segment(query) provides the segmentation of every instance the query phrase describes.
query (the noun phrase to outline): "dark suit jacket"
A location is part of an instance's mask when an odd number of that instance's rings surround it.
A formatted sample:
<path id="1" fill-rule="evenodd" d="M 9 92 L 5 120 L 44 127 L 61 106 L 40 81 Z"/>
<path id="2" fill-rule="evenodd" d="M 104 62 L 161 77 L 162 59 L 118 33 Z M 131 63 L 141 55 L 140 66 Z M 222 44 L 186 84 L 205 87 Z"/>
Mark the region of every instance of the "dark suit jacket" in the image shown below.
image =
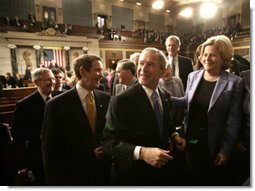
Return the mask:
<path id="1" fill-rule="evenodd" d="M 97 129 L 95 138 L 93 135 L 87 118 L 75 86 L 74 88 L 58 96 L 47 103 L 42 131 L 42 150 L 47 183 L 50 185 L 100 185 L 109 183 L 110 174 L 109 176 L 110 160 L 104 159 L 97 160 L 94 153 L 94 149 L 100 145 L 99 141 L 105 124 L 105 115 L 107 110 L 110 97 L 102 91 L 94 90 L 97 115 L 96 127 Z"/>
<path id="2" fill-rule="evenodd" d="M 169 150 L 169 144 L 168 139 L 174 131 L 169 116 L 169 94 L 160 90 L 160 96 L 161 96 L 164 113 L 164 138 L 160 137 L 159 131 L 153 109 L 145 91 L 140 84 L 137 84 L 118 95 L 112 98 L 107 115 L 107 119 L 106 126 L 104 130 L 103 141 L 103 148 L 107 153 L 115 158 L 116 175 L 118 184 L 123 185 L 162 185 L 167 184 L 164 179 L 167 179 L 168 175 L 172 173 L 168 165 L 160 170 L 153 167 L 141 160 L 133 160 L 134 150 L 136 146 L 155 147 Z M 171 185 L 171 180 L 168 178 L 168 184 Z"/>
<path id="3" fill-rule="evenodd" d="M 188 77 L 189 73 L 193 72 L 192 60 L 186 57 L 179 55 L 178 55 L 179 71 L 179 75 L 183 83 L 184 89 L 185 90 L 186 90 L 187 82 Z"/>
<path id="4" fill-rule="evenodd" d="M 41 142 L 40 137 L 41 129 L 43 118 L 45 103 L 39 92 L 35 90 L 35 92 L 20 101 L 16 104 L 16 108 L 13 121 L 12 129 L 12 133 L 15 147 L 17 155 L 16 159 L 17 161 L 17 169 L 23 168 L 27 168 L 33 171 L 36 177 L 39 176 L 43 176 L 42 160 L 41 151 Z"/>
<path id="5" fill-rule="evenodd" d="M 210 101 L 208 109 L 208 144 L 210 152 L 212 159 L 215 159 L 216 155 L 220 152 L 226 155 L 226 156 L 230 156 L 234 149 L 238 136 L 240 128 L 242 115 L 242 104 L 243 84 L 243 80 L 239 77 L 235 75 L 229 73 L 223 70 L 217 82 L 212 95 Z M 172 106 L 175 108 L 182 108 L 187 107 L 188 112 L 190 106 L 192 102 L 193 97 L 201 79 L 203 77 L 204 71 L 203 69 L 201 70 L 192 72 L 189 76 L 187 88 L 185 97 L 179 98 L 172 98 Z M 188 122 L 188 116 L 186 119 L 186 125 Z"/>
<path id="6" fill-rule="evenodd" d="M 251 101 L 250 96 L 251 92 L 250 87 L 250 70 L 245 70 L 240 73 L 240 77 L 242 77 L 244 81 L 244 88 L 243 105 L 243 116 L 241 134 L 241 139 L 246 147 L 246 148 L 250 149 L 250 112 L 251 108 L 250 103 Z"/>

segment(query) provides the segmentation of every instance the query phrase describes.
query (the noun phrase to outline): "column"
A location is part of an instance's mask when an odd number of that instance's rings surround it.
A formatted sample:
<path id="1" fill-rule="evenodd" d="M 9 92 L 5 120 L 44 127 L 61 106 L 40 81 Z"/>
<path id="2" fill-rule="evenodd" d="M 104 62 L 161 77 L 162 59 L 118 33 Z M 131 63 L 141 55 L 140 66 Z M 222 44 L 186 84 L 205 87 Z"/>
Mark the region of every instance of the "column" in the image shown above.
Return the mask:
<path id="1" fill-rule="evenodd" d="M 65 46 L 64 48 L 65 56 L 65 69 L 68 71 L 70 71 L 70 64 L 69 53 L 70 47 L 69 46 Z"/>
<path id="2" fill-rule="evenodd" d="M 83 47 L 82 49 L 84 54 L 87 54 L 88 52 L 88 47 Z"/>
<path id="3" fill-rule="evenodd" d="M 12 73 L 13 76 L 16 77 L 16 73 L 18 73 L 18 68 L 16 56 L 16 50 L 14 50 L 18 47 L 16 45 L 12 44 L 8 44 L 7 46 L 10 50 L 11 59 Z"/>
<path id="4" fill-rule="evenodd" d="M 36 61 L 36 67 L 39 68 L 40 67 L 41 57 L 41 53 L 40 49 L 41 51 L 41 46 L 37 45 L 34 45 L 33 48 L 35 49 Z"/>

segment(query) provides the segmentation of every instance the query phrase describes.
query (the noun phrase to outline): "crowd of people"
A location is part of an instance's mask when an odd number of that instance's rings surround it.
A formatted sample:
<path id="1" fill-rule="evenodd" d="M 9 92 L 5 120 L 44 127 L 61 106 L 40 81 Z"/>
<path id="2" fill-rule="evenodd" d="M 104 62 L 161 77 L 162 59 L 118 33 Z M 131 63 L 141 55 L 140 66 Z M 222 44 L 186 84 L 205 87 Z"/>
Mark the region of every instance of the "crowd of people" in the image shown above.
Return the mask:
<path id="1" fill-rule="evenodd" d="M 231 39 L 231 40 L 235 38 L 238 34 L 238 33 L 243 31 L 241 27 L 240 28 L 240 23 L 235 23 L 237 24 L 228 25 L 221 27 L 214 27 L 206 30 L 202 30 L 200 27 L 199 29 L 192 31 L 194 32 L 179 33 L 179 35 L 181 42 L 184 46 L 196 46 L 202 43 L 208 38 L 211 36 L 214 36 L 222 34 L 225 35 Z M 130 37 L 137 39 L 143 39 L 143 42 L 146 43 L 151 44 L 149 43 L 163 44 L 166 42 L 165 41 L 169 35 L 174 33 L 173 31 L 165 32 L 160 32 L 156 30 L 148 29 L 139 29 L 135 31 L 134 31 Z M 104 35 L 103 39 L 120 41 L 124 39 L 122 35 L 121 37 L 119 30 L 113 29 L 108 29 L 105 27 L 100 30 L 100 34 Z"/>
<path id="2" fill-rule="evenodd" d="M 250 165 L 250 80 L 249 67 L 238 70 L 239 74 L 228 70 L 233 62 L 233 49 L 230 39 L 223 35 L 218 35 L 207 38 L 197 49 L 196 56 L 199 67 L 194 67 L 194 61 L 178 54 L 182 43 L 177 35 L 170 35 L 165 41 L 167 56 L 159 49 L 148 47 L 131 55 L 129 59 L 120 60 L 109 72 L 104 71 L 102 60 L 98 55 L 82 54 L 74 60 L 74 73 L 75 79 L 70 83 L 63 82 L 64 74 L 59 68 L 36 68 L 32 73 L 32 79 L 37 87 L 37 91 L 17 103 L 11 131 L 15 156 L 15 172 L 16 180 L 13 185 L 99 186 L 234 186 L 249 185 Z"/>
<path id="3" fill-rule="evenodd" d="M 156 30 L 144 28 L 142 29 L 138 29 L 134 31 L 128 31 L 132 34 L 129 36 L 121 35 L 122 29 L 108 28 L 105 24 L 100 29 L 97 22 L 95 26 L 97 29 L 97 33 L 101 39 L 107 40 L 124 41 L 126 37 L 130 37 L 134 39 L 143 39 L 143 42 L 147 44 L 153 43 L 160 44 L 164 44 L 166 39 L 169 35 L 174 33 L 174 31 L 162 32 Z M 241 28 L 239 21 L 235 24 L 231 23 L 230 25 L 226 25 L 221 27 L 214 27 L 206 30 L 199 27 L 193 31 L 184 33 L 179 33 L 179 35 L 181 42 L 184 46 L 196 46 L 200 44 L 204 41 L 211 36 L 214 36 L 222 34 L 230 38 L 231 40 L 237 36 L 241 32 L 246 30 Z M 37 30 L 45 30 L 50 27 L 55 29 L 60 34 L 67 35 L 73 33 L 73 26 L 69 24 L 64 23 L 64 24 L 57 23 L 55 20 L 51 20 L 43 22 L 38 23 L 36 20 L 34 15 L 30 12 L 28 15 L 28 20 L 25 22 L 20 19 L 16 16 L 9 17 L 9 16 L 2 18 L 5 21 L 2 21 L 3 25 L 7 25 L 20 27 L 21 31 L 27 32 Z"/>
<path id="4" fill-rule="evenodd" d="M 35 31 L 39 32 L 40 29 L 42 31 L 52 27 L 54 29 L 61 34 L 65 34 L 66 35 L 73 31 L 72 30 L 73 26 L 68 24 L 62 24 L 58 23 L 54 20 L 49 20 L 42 22 L 38 22 L 32 12 L 31 11 L 28 15 L 27 20 L 21 19 L 17 16 L 7 16 L 0 18 L 0 25 L 3 26 L 10 26 L 17 27 L 23 32 L 35 32 Z"/>

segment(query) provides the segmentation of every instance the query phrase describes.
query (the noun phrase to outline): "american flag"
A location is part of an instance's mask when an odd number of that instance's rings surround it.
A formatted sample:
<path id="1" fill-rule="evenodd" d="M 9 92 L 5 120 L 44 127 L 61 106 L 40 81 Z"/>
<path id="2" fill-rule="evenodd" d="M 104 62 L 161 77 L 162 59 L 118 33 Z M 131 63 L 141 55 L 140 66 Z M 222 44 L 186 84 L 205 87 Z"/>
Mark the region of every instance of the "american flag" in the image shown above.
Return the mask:
<path id="1" fill-rule="evenodd" d="M 43 55 L 44 61 L 44 66 L 47 67 L 49 66 L 53 59 L 55 63 L 59 66 L 64 68 L 64 59 L 62 49 L 44 49 L 44 57 Z"/>

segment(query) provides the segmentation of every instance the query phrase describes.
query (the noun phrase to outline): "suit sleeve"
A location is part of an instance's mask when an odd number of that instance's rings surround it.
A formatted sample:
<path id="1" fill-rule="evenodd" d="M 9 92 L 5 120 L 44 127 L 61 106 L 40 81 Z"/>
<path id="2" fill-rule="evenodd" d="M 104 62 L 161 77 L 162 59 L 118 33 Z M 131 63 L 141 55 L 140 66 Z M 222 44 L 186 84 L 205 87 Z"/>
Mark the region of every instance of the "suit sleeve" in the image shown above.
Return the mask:
<path id="1" fill-rule="evenodd" d="M 188 92 L 190 88 L 191 90 L 192 83 L 192 79 L 193 79 L 191 74 L 189 74 L 187 82 L 187 86 L 185 94 L 183 97 L 173 97 L 172 95 L 171 100 L 171 108 L 176 109 L 182 110 L 187 109 L 188 105 Z"/>
<path id="2" fill-rule="evenodd" d="M 60 185 L 64 182 L 68 180 L 66 175 L 65 168 L 62 158 L 63 154 L 63 145 L 61 132 L 58 128 L 62 125 L 56 123 L 58 123 L 62 120 L 58 120 L 59 116 L 58 111 L 58 107 L 53 104 L 52 102 L 48 102 L 45 110 L 43 123 L 41 136 L 42 142 L 42 151 L 43 161 L 45 172 L 47 183 L 50 185 Z"/>
<path id="3" fill-rule="evenodd" d="M 228 156 L 232 153 L 233 149 L 238 138 L 241 123 L 242 107 L 243 87 L 243 79 L 240 78 L 235 87 L 232 88 L 234 88 L 234 92 L 232 94 L 231 102 L 227 119 L 226 124 L 226 126 L 223 137 L 223 144 L 221 149 L 220 152 L 223 153 Z"/>
<path id="4" fill-rule="evenodd" d="M 14 115 L 12 127 L 12 133 L 14 144 L 15 154 L 17 161 L 17 167 L 18 169 L 27 168 L 28 166 L 28 154 L 26 150 L 26 139 L 27 141 L 28 137 L 27 131 L 30 130 L 26 128 L 26 122 L 30 120 L 26 117 L 30 114 L 26 112 L 25 107 L 22 103 L 17 103 Z"/>
<path id="5" fill-rule="evenodd" d="M 111 99 L 109 107 L 106 116 L 106 123 L 105 128 L 103 132 L 103 136 L 102 140 L 103 148 L 106 153 L 115 157 L 118 158 L 125 160 L 133 160 L 135 145 L 132 144 L 124 141 L 123 138 L 124 137 L 128 136 L 129 132 L 127 124 L 126 125 L 125 120 L 127 120 L 127 116 L 123 113 L 123 108 L 122 110 L 119 106 L 123 104 L 120 104 L 117 96 L 116 96 Z"/>

